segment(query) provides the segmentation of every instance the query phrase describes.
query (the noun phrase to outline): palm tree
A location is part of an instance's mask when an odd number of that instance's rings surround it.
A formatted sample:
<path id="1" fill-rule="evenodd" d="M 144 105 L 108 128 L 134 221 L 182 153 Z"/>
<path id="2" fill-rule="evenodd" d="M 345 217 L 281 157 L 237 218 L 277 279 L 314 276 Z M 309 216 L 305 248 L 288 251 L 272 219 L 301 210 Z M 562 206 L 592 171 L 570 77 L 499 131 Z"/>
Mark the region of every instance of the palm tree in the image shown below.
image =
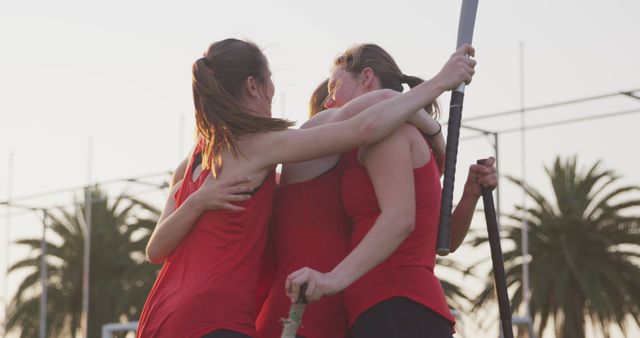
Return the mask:
<path id="1" fill-rule="evenodd" d="M 117 322 L 121 320 L 136 320 L 156 276 L 157 266 L 144 263 L 144 248 L 159 214 L 159 210 L 122 194 L 110 202 L 105 193 L 95 186 L 92 190 L 90 277 L 89 337 L 99 337 L 102 325 L 109 322 Z M 47 337 L 75 337 L 80 325 L 82 294 L 82 274 L 85 225 L 83 211 L 86 204 L 82 200 L 73 212 L 60 208 L 49 214 L 48 232 L 47 249 L 46 261 L 48 268 L 47 285 Z M 41 242 L 39 238 L 17 240 L 16 244 L 28 246 L 37 255 L 16 262 L 10 268 L 10 272 L 28 270 L 29 273 L 19 286 L 10 304 L 7 322 L 7 331 L 20 329 L 20 337 L 35 337 L 39 327 L 39 305 L 41 290 L 39 279 L 40 270 Z"/>
<path id="2" fill-rule="evenodd" d="M 471 298 L 468 296 L 460 285 L 454 281 L 447 278 L 443 278 L 439 276 L 440 281 L 445 293 L 448 305 L 454 309 L 464 312 L 472 302 Z M 462 274 L 464 277 L 469 276 L 477 277 L 471 272 L 471 269 L 465 268 L 455 261 L 450 259 L 443 259 L 437 256 L 436 261 L 437 270 L 445 269 L 452 273 Z"/>
<path id="3" fill-rule="evenodd" d="M 444 259 L 440 257 L 436 257 L 436 274 L 438 277 L 445 294 L 446 300 L 457 322 L 456 325 L 457 332 L 464 334 L 465 331 L 469 330 L 468 327 L 471 312 L 468 311 L 473 304 L 472 300 L 462 286 L 460 282 L 460 276 L 466 279 L 467 276 L 471 276 L 477 279 L 478 277 L 472 271 L 472 269 L 465 267 L 458 262 L 450 258 Z M 450 276 L 443 277 L 440 272 L 444 270 L 448 272 Z M 452 272 L 457 278 L 450 278 Z"/>
<path id="4" fill-rule="evenodd" d="M 575 156 L 563 161 L 556 157 L 553 168 L 545 168 L 555 194 L 555 201 L 548 200 L 532 186 L 514 178 L 508 179 L 523 188 L 534 204 L 526 209 L 525 217 L 529 228 L 529 251 L 531 300 L 530 307 L 539 337 L 552 319 L 556 336 L 562 338 L 584 338 L 587 323 L 607 337 L 611 326 L 616 324 L 624 333 L 626 329 L 625 321 L 630 317 L 640 326 L 640 224 L 638 216 L 631 213 L 640 205 L 640 201 L 628 193 L 640 191 L 638 186 L 617 186 L 620 177 L 612 171 L 602 169 L 599 161 L 585 171 L 577 172 Z M 507 216 L 513 223 L 503 227 L 503 238 L 515 245 L 504 253 L 507 284 L 512 292 L 512 308 L 517 309 L 522 303 L 521 273 L 522 269 L 521 242 L 522 206 L 516 206 L 517 213 Z M 476 301 L 476 308 L 493 301 L 493 282 L 489 282 Z M 488 242 L 486 237 L 478 236 L 473 241 L 474 246 Z"/>

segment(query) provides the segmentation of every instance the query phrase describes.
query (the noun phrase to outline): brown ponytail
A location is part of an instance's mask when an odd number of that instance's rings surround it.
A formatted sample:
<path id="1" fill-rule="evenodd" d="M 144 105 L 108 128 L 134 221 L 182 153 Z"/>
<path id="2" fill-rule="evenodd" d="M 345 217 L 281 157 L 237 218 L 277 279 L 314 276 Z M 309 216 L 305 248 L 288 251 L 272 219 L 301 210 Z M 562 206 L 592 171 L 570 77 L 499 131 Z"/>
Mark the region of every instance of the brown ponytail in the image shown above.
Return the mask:
<path id="1" fill-rule="evenodd" d="M 192 86 L 198 134 L 204 140 L 203 169 L 211 168 L 212 163 L 215 169 L 221 166 L 221 154 L 224 149 L 230 149 L 235 158 L 240 154 L 236 139 L 241 135 L 269 131 L 283 130 L 293 125 L 292 121 L 261 116 L 241 104 L 240 100 L 241 90 L 247 78 L 252 76 L 260 82 L 265 81 L 268 74 L 268 66 L 266 58 L 257 46 L 253 43 L 234 39 L 227 39 L 212 44 L 204 56 L 196 61 L 192 67 Z"/>
<path id="2" fill-rule="evenodd" d="M 359 74 L 364 68 L 368 67 L 372 69 L 375 76 L 377 76 L 383 88 L 391 89 L 399 92 L 403 91 L 402 83 L 406 83 L 411 89 L 424 81 L 416 76 L 408 76 L 403 74 L 394 60 L 389 53 L 379 46 L 375 44 L 361 44 L 350 48 L 335 59 L 334 65 L 343 66 L 346 71 L 355 74 Z M 438 104 L 435 100 L 424 109 L 436 119 L 439 114 L 440 109 Z"/>
<path id="3" fill-rule="evenodd" d="M 411 89 L 425 81 L 418 77 L 414 76 L 404 75 L 403 73 L 402 78 L 402 83 L 407 84 Z M 439 116 L 440 110 L 439 103 L 435 100 L 423 108 L 436 120 Z"/>

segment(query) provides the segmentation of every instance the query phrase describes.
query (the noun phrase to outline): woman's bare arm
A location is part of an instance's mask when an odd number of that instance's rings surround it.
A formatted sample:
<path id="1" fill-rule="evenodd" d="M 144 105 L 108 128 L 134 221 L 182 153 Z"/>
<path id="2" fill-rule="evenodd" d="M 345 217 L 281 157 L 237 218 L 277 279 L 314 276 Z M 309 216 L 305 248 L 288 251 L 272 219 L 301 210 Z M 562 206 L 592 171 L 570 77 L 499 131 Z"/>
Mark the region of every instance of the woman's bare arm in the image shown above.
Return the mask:
<path id="1" fill-rule="evenodd" d="M 301 285 L 307 284 L 306 298 L 313 302 L 326 295 L 332 295 L 346 288 L 393 253 L 396 249 L 413 230 L 415 223 L 415 196 L 412 160 L 409 141 L 399 130 L 381 142 L 368 148 L 364 157 L 364 162 L 374 187 L 376 196 L 380 206 L 381 212 L 371 229 L 353 251 L 330 272 L 322 273 L 309 268 L 304 268 L 292 273 L 288 278 L 285 286 L 287 292 L 293 300 L 297 298 Z M 393 176 L 393 180 L 388 179 Z"/>
<path id="2" fill-rule="evenodd" d="M 432 79 L 424 82 L 409 91 L 382 101 L 367 108 L 361 113 L 347 120 L 323 125 L 312 128 L 300 130 L 291 129 L 279 132 L 273 132 L 263 145 L 265 148 L 258 152 L 265 155 L 257 159 L 260 163 L 260 167 L 265 168 L 277 163 L 296 162 L 322 157 L 375 143 L 389 134 L 403 123 L 413 114 L 437 98 L 443 91 L 451 89 L 463 82 L 470 82 L 474 71 L 475 61 L 465 56 L 468 54 L 473 55 L 474 51 L 469 45 L 465 45 L 456 51 L 444 66 L 441 72 Z M 347 110 L 358 104 L 360 100 L 367 100 L 366 94 L 355 99 L 340 109 Z"/>
<path id="3" fill-rule="evenodd" d="M 174 188 L 168 197 L 162 213 L 146 247 L 147 258 L 152 263 L 162 263 L 175 249 L 189 232 L 202 213 L 207 210 L 224 209 L 238 211 L 245 209 L 232 203 L 249 199 L 248 193 L 253 189 L 248 185 L 249 179 L 220 180 L 216 179 L 209 173 L 202 186 L 195 192 L 188 197 L 182 205 L 176 209 L 174 198 L 175 193 L 179 190 L 184 181 L 180 181 Z"/>

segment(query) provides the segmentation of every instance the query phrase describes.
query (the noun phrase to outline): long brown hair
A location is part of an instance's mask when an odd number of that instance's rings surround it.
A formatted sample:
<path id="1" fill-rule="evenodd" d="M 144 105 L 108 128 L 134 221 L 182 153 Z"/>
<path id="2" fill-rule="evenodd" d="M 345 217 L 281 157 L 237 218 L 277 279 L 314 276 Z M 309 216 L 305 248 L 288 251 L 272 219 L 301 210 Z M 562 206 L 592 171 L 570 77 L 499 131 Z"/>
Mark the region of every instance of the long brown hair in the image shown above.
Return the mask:
<path id="1" fill-rule="evenodd" d="M 344 70 L 354 74 L 359 74 L 364 68 L 368 67 L 372 69 L 375 76 L 377 76 L 383 88 L 391 89 L 399 92 L 403 91 L 402 84 L 407 84 L 410 88 L 414 87 L 425 81 L 418 77 L 403 74 L 394 60 L 389 53 L 379 46 L 375 44 L 360 44 L 350 48 L 335 59 L 334 65 L 344 67 Z M 440 109 L 436 100 L 435 100 L 425 107 L 426 111 L 435 118 L 439 115 Z"/>
<path id="2" fill-rule="evenodd" d="M 322 82 L 321 82 L 313 92 L 310 98 L 308 106 L 309 106 L 309 117 L 313 117 L 315 115 L 319 112 L 325 109 L 324 105 L 329 94 L 328 85 L 329 79 L 326 79 Z"/>
<path id="3" fill-rule="evenodd" d="M 266 58 L 259 48 L 253 43 L 236 39 L 226 39 L 212 44 L 204 55 L 193 64 L 192 69 L 193 74 L 192 85 L 198 133 L 204 143 L 203 159 L 202 163 L 204 169 L 209 169 L 213 162 L 214 168 L 218 168 L 222 165 L 221 156 L 223 149 L 230 149 L 235 158 L 240 152 L 237 143 L 237 138 L 244 134 L 281 130 L 291 127 L 294 123 L 287 120 L 262 116 L 242 105 L 240 101 L 241 91 L 246 79 L 252 75 L 259 83 L 264 83 L 268 74 L 268 64 Z"/>

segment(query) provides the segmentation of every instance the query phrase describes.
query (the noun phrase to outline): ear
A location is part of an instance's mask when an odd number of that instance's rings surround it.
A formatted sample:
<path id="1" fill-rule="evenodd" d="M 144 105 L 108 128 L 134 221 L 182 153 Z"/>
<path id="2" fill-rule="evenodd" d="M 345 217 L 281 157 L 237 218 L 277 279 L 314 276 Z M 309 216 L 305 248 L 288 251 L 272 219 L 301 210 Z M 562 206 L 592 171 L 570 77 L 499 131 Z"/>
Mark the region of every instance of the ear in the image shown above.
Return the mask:
<path id="1" fill-rule="evenodd" d="M 334 103 L 333 98 L 330 96 L 328 96 L 324 99 L 323 104 L 323 108 L 325 109 L 329 109 L 333 107 Z"/>
<path id="2" fill-rule="evenodd" d="M 369 67 L 365 67 L 360 73 L 361 77 L 361 81 L 362 86 L 366 88 L 370 88 L 374 81 L 375 74 L 373 70 Z"/>
<path id="3" fill-rule="evenodd" d="M 255 98 L 261 97 L 260 96 L 259 88 L 256 77 L 250 76 L 245 80 L 244 89 L 244 91 L 248 97 Z"/>

